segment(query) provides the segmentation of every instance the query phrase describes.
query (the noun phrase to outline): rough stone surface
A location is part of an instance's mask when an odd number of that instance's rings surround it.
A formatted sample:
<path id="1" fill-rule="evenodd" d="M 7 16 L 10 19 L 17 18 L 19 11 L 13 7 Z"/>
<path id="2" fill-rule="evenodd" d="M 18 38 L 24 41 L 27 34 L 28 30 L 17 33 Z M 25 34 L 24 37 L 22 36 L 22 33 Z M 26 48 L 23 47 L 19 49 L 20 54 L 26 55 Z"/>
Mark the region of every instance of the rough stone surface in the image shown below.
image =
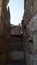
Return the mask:
<path id="1" fill-rule="evenodd" d="M 8 35 L 9 37 L 10 27 L 10 15 L 9 6 L 7 11 L 7 5 L 9 0 L 4 1 L 6 0 L 2 0 L 2 2 L 0 1 L 1 2 L 0 7 L 0 36 L 6 38 L 7 38 Z M 3 15 L 3 16 L 2 17 L 2 15 Z"/>
<path id="2" fill-rule="evenodd" d="M 10 20 L 10 16 L 9 7 L 7 11 L 7 5 L 9 0 L 0 0 L 0 65 L 4 65 L 5 62 L 6 64 L 7 55 L 8 47 L 8 43 L 7 45 L 8 41 L 7 41 L 9 38 L 9 32 Z M 8 35 L 8 39 L 7 37 Z"/>
<path id="3" fill-rule="evenodd" d="M 29 28 L 30 36 L 31 34 L 33 39 L 33 43 L 34 51 L 36 51 L 37 49 L 37 12 L 34 17 L 33 17 L 29 23 L 28 28 Z"/>
<path id="4" fill-rule="evenodd" d="M 29 54 L 37 55 L 37 1 L 35 0 L 27 0 L 23 3 L 25 3 L 24 7 L 24 11 L 23 22 L 22 20 L 23 24 L 22 22 L 23 28 L 23 46 L 25 53 L 25 58 L 27 65 L 36 65 L 37 63 L 36 63 L 34 59 L 33 62 L 34 63 L 30 62 L 31 59 L 32 58 L 28 58 L 28 57 Z M 28 59 L 29 59 L 29 61 L 28 63 Z M 30 63 L 32 64 L 28 64 Z M 36 14 L 35 15 L 35 13 L 36 13 Z"/>
<path id="5" fill-rule="evenodd" d="M 22 31 L 20 30 L 22 29 L 21 26 L 15 26 L 11 27 L 11 35 L 20 35 Z"/>
<path id="6" fill-rule="evenodd" d="M 36 13 L 37 11 L 37 0 L 34 0 L 34 13 Z"/>

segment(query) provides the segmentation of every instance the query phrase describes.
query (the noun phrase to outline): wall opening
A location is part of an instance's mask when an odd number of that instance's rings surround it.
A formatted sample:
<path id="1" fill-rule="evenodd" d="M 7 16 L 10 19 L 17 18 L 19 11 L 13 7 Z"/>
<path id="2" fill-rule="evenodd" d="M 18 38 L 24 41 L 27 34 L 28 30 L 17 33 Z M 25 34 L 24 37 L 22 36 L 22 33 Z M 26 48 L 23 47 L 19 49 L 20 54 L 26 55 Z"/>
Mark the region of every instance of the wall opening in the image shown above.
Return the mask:
<path id="1" fill-rule="evenodd" d="M 19 25 L 17 24 L 21 23 L 22 19 L 23 19 L 24 7 L 24 0 L 10 0 L 8 6 L 10 7 L 10 11 L 11 17 L 10 15 L 11 19 L 10 17 L 10 23 L 15 25 Z"/>

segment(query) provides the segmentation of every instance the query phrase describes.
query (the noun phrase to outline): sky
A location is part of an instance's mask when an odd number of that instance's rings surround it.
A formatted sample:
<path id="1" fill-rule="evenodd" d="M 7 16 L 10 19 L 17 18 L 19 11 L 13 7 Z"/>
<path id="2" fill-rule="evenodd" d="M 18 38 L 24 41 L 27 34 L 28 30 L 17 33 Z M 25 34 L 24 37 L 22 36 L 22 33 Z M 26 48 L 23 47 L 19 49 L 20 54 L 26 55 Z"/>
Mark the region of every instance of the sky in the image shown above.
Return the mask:
<path id="1" fill-rule="evenodd" d="M 23 19 L 24 7 L 24 0 L 10 0 L 8 5 L 10 8 L 10 19 L 11 17 L 10 22 L 11 24 L 18 25 L 20 23 L 21 23 L 22 18 Z"/>

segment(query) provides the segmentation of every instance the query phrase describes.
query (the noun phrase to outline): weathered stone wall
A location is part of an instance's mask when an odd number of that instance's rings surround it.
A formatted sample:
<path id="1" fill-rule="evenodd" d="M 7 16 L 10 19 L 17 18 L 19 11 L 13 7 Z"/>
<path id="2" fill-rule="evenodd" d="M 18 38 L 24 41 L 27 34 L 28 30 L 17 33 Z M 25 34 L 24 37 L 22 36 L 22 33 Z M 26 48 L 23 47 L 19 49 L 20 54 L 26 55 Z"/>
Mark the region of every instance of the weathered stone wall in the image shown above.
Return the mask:
<path id="1" fill-rule="evenodd" d="M 7 11 L 7 3 L 3 1 L 5 0 L 3 0 L 2 7 L 1 16 L 1 20 L 3 24 L 2 36 L 2 37 L 9 38 L 6 36 L 10 36 L 9 35 L 10 30 L 9 32 L 10 25 L 10 17 L 9 6 Z M 2 15 L 3 15 L 3 16 L 2 17 Z"/>
<path id="2" fill-rule="evenodd" d="M 28 29 L 31 36 L 32 36 L 33 42 L 33 47 L 34 49 L 33 50 L 34 54 L 37 54 L 37 12 L 35 15 L 31 20 L 27 26 Z"/>
<path id="3" fill-rule="evenodd" d="M 28 0 L 25 2 L 24 9 L 25 7 L 24 11 L 23 22 L 23 26 L 25 27 L 27 25 L 31 18 L 33 14 L 33 9 L 32 0 Z"/>
<path id="4" fill-rule="evenodd" d="M 5 64 L 7 60 L 7 56 L 8 52 L 7 54 L 8 50 L 8 42 L 10 35 L 10 17 L 9 6 L 7 11 L 7 5 L 9 1 L 10 0 L 0 0 L 0 65 L 4 65 L 4 62 Z"/>
<path id="5" fill-rule="evenodd" d="M 11 27 L 11 35 L 21 35 L 22 30 L 21 26 L 13 26 L 15 27 Z"/>
<path id="6" fill-rule="evenodd" d="M 0 37 L 2 34 L 3 24 L 1 20 L 1 16 L 2 6 L 2 0 L 0 0 Z"/>
<path id="7" fill-rule="evenodd" d="M 23 25 L 23 47 L 25 52 L 25 60 L 26 60 L 27 65 L 34 65 L 34 61 L 35 59 L 33 60 L 33 64 L 29 64 L 30 63 L 30 61 L 27 62 L 28 59 L 30 59 L 32 61 L 30 57 L 34 55 L 37 55 L 37 49 L 36 48 L 37 48 L 37 43 L 36 42 L 37 42 L 36 40 L 37 40 L 37 34 L 35 30 L 35 33 L 30 31 L 28 28 L 30 28 L 31 30 L 34 30 L 35 29 L 36 30 L 37 29 L 37 24 L 36 23 L 37 23 L 37 16 L 35 16 L 34 18 L 33 17 L 35 15 L 35 13 L 37 14 L 37 1 L 36 0 L 25 0 L 25 6 L 24 6 L 24 9 L 25 11 L 24 11 L 23 21 L 22 21 L 22 25 Z M 35 20 L 32 21 L 31 19 L 35 19 L 36 18 L 36 22 L 35 23 L 33 23 Z M 29 27 L 26 26 L 29 25 Z M 31 56 L 28 55 L 31 55 Z M 31 23 L 32 22 L 32 24 Z M 32 35 L 34 35 L 32 36 Z M 30 23 L 29 22 L 30 22 Z M 36 50 L 35 49 L 36 49 Z M 28 57 L 29 56 L 29 57 Z M 37 60 L 37 59 L 36 59 Z M 35 63 L 36 63 L 36 62 Z"/>
<path id="8" fill-rule="evenodd" d="M 34 7 L 32 5 L 32 1 L 30 0 L 31 1 L 27 0 L 25 4 L 27 4 L 25 6 L 25 10 L 23 18 L 23 32 L 24 40 L 23 38 L 24 42 L 24 46 L 25 44 L 25 40 L 29 41 L 27 40 L 29 39 L 27 39 L 29 35 L 28 36 L 27 29 L 27 25 L 30 21 L 33 15 L 32 13 L 33 12 L 33 8 L 32 9 L 32 10 L 31 12 L 31 7 L 32 7 Z M 28 42 L 27 41 L 27 43 L 28 43 Z"/>

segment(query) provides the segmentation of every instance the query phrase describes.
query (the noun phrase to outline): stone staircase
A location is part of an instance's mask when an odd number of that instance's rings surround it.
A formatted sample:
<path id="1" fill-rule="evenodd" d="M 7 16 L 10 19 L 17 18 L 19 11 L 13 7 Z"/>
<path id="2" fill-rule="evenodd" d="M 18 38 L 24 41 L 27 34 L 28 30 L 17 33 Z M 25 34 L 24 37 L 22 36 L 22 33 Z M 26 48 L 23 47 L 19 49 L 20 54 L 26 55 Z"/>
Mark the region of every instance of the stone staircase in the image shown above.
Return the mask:
<path id="1" fill-rule="evenodd" d="M 20 41 L 19 43 L 18 42 L 14 43 L 10 43 L 9 47 L 10 45 L 9 49 L 10 47 L 9 52 L 10 53 L 8 53 L 12 61 L 15 60 L 20 60 L 24 59 L 24 51 L 22 47 L 22 43 Z"/>
<path id="2" fill-rule="evenodd" d="M 9 43 L 9 50 L 8 54 L 9 58 L 10 59 L 6 65 L 25 65 L 24 60 L 24 52 L 22 44 L 22 41 L 16 42 L 17 41 Z"/>

